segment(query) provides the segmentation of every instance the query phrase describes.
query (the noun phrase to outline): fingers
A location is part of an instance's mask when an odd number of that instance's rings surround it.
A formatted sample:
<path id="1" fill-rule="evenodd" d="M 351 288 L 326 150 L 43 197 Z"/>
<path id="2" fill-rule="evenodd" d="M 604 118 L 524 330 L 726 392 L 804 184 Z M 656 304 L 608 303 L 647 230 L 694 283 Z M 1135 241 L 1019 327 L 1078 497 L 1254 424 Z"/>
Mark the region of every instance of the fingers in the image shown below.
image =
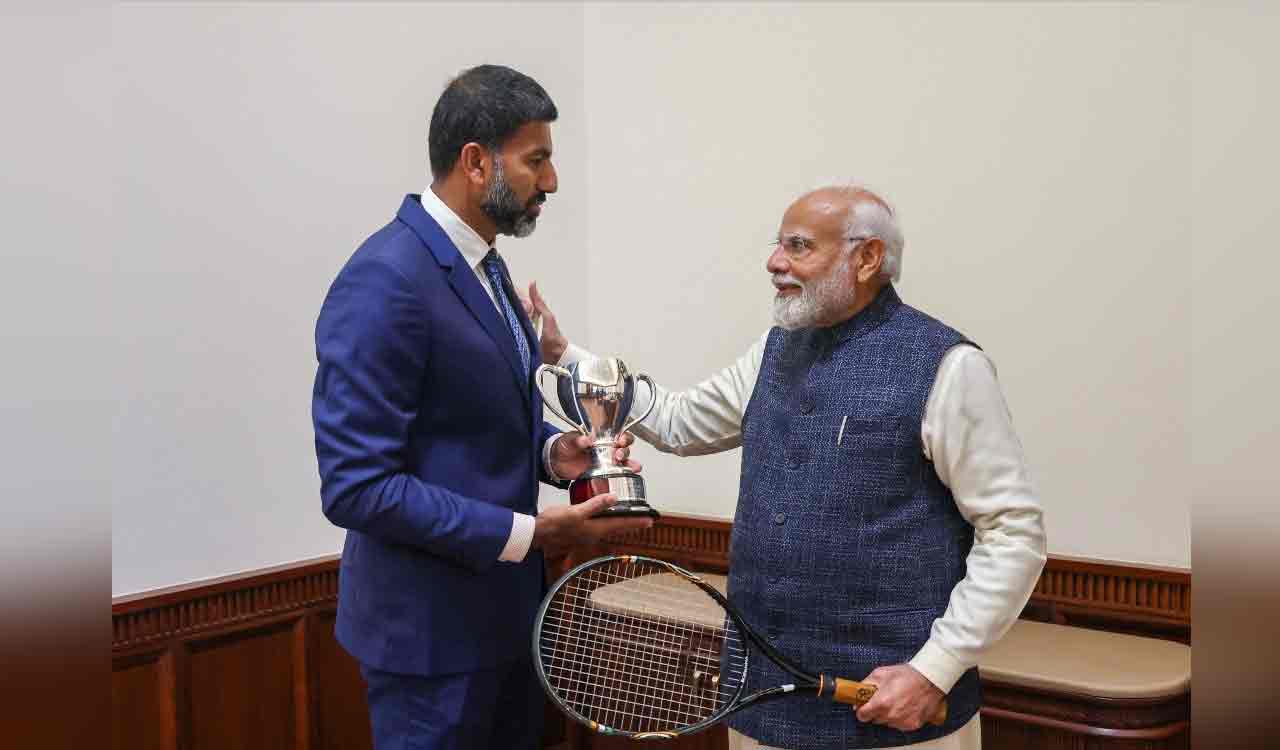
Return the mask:
<path id="1" fill-rule="evenodd" d="M 518 289 L 515 290 L 520 301 L 527 316 L 528 316 L 532 319 L 535 309 L 530 297 Z"/>
<path id="2" fill-rule="evenodd" d="M 882 722 L 887 715 L 890 701 L 886 692 L 879 689 L 885 676 L 883 668 L 876 668 L 862 682 L 878 687 L 871 699 L 860 707 L 855 708 L 855 713 L 860 721 L 871 723 Z"/>
<path id="3" fill-rule="evenodd" d="M 624 433 L 615 441 L 618 447 L 614 452 L 613 456 L 615 461 L 620 464 L 637 473 L 642 470 L 642 465 L 637 461 L 630 459 L 630 447 L 635 441 L 634 436 L 629 433 Z"/>
<path id="4" fill-rule="evenodd" d="M 583 502 L 571 507 L 580 517 L 588 518 L 616 504 L 617 500 L 616 495 L 609 493 L 604 493 L 590 498 Z"/>
<path id="5" fill-rule="evenodd" d="M 882 723 L 887 716 L 889 705 L 889 701 L 882 697 L 881 693 L 877 692 L 868 702 L 855 709 L 856 716 L 861 721 L 865 723 Z"/>
<path id="6" fill-rule="evenodd" d="M 599 533 L 602 537 L 650 528 L 653 526 L 653 518 L 646 516 L 636 516 L 632 517 L 611 519 L 597 519 L 592 521 L 594 531 Z"/>
<path id="7" fill-rule="evenodd" d="M 587 435 L 577 434 L 572 437 L 572 448 L 579 453 L 589 452 L 594 444 L 593 439 Z"/>
<path id="8" fill-rule="evenodd" d="M 530 283 L 528 295 L 534 309 L 538 312 L 545 315 L 550 312 L 547 305 L 537 288 L 536 281 Z"/>
<path id="9" fill-rule="evenodd" d="M 922 713 L 925 706 L 910 686 L 910 681 L 903 681 L 903 675 L 892 668 L 881 667 L 876 669 L 864 679 L 864 683 L 876 685 L 877 690 L 868 702 L 856 710 L 857 719 L 864 722 L 880 724 L 904 731 L 913 731 L 923 726 L 926 718 Z"/>

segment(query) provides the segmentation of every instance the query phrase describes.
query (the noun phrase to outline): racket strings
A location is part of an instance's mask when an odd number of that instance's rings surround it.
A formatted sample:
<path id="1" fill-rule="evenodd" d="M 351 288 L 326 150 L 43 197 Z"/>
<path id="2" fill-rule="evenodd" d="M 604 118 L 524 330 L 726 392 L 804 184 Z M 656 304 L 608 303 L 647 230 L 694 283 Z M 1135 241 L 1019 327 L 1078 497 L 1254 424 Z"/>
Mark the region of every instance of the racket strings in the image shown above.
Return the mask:
<path id="1" fill-rule="evenodd" d="M 569 696 L 585 714 L 602 723 L 619 725 L 623 730 L 650 731 L 668 726 L 691 723 L 713 712 L 720 702 L 718 691 L 708 693 L 708 684 L 717 689 L 716 651 L 707 647 L 707 633 L 693 632 L 692 637 L 680 621 L 669 618 L 624 618 L 595 606 L 583 621 L 586 630 L 557 654 L 562 661 L 551 665 L 553 676 L 568 677 Z M 604 648 L 591 649 L 590 639 L 605 636 Z M 584 680 L 582 672 L 584 667 L 591 674 Z M 576 605 L 582 605 L 580 593 Z"/>
<path id="2" fill-rule="evenodd" d="M 714 715 L 740 692 L 746 664 L 745 648 L 736 627 L 716 601 L 695 584 L 655 563 L 614 560 L 583 571 L 556 592 L 544 616 L 539 646 L 544 672 L 555 694 L 580 717 L 622 732 L 668 731 L 693 725 Z"/>

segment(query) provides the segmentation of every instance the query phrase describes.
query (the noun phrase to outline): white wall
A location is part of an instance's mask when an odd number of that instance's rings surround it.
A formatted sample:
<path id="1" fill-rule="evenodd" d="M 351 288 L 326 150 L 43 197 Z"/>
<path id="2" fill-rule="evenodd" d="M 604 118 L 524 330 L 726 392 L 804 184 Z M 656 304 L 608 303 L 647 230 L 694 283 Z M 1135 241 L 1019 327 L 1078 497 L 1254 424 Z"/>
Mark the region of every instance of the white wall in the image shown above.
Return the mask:
<path id="1" fill-rule="evenodd" d="M 556 99 L 562 117 L 553 130 L 562 184 L 533 238 L 501 241 L 518 281 L 536 277 L 572 336 L 600 352 L 617 354 L 670 388 L 690 385 L 736 357 L 769 323 L 766 244 L 789 200 L 815 183 L 844 177 L 869 182 L 898 204 L 908 239 L 902 291 L 906 299 L 969 333 L 993 355 L 1046 503 L 1052 552 L 1174 565 L 1189 564 L 1187 391 L 1190 270 L 1188 23 L 1184 7 L 1151 5 L 540 4 L 418 5 L 127 6 L 115 9 L 117 182 L 113 208 L 125 238 L 113 276 L 121 373 L 112 438 L 113 593 L 119 594 L 334 552 L 342 536 L 320 515 L 309 413 L 314 319 L 327 285 L 354 246 L 426 182 L 425 134 L 431 106 L 450 74 L 481 61 L 504 62 L 534 75 Z M 680 461 L 642 448 L 651 495 L 663 509 L 729 517 L 736 496 L 737 454 Z"/>
<path id="2" fill-rule="evenodd" d="M 781 4 L 653 4 L 589 5 L 586 12 L 588 186 L 594 201 L 586 223 L 593 287 L 605 293 L 592 308 L 615 310 L 605 299 L 635 300 L 616 314 L 598 314 L 578 327 L 595 350 L 613 350 L 669 388 L 689 386 L 735 359 L 767 327 L 772 293 L 763 265 L 783 210 L 800 192 L 826 180 L 851 179 L 871 184 L 898 206 L 907 237 L 902 290 L 905 299 L 968 333 L 994 357 L 1046 507 L 1051 552 L 1176 565 L 1189 564 L 1188 357 L 1185 342 L 1189 324 L 1188 57 L 1185 8 L 1159 5 Z M 648 455 L 649 491 L 660 508 L 731 517 L 737 499 L 737 451 L 708 460 Z"/>
<path id="3" fill-rule="evenodd" d="M 118 594 L 336 552 L 343 535 L 321 515 L 310 416 L 314 321 L 329 283 L 360 240 L 393 217 L 405 192 L 420 192 L 427 183 L 426 133 L 432 106 L 451 75 L 482 60 L 509 64 L 537 78 L 556 100 L 562 119 L 552 130 L 563 189 L 549 201 L 538 234 L 526 240 L 500 242 L 517 273 L 546 261 L 540 286 L 570 318 L 584 317 L 586 303 L 575 296 L 586 284 L 581 7 L 534 3 L 504 8 L 498 24 L 492 8 L 470 5 L 275 5 L 162 7 L 148 4 L 116 8 L 114 29 L 120 81 L 115 129 L 121 146 L 115 209 L 125 233 L 117 275 L 120 353 L 128 374 L 118 402 L 113 438 L 113 592 Z"/>

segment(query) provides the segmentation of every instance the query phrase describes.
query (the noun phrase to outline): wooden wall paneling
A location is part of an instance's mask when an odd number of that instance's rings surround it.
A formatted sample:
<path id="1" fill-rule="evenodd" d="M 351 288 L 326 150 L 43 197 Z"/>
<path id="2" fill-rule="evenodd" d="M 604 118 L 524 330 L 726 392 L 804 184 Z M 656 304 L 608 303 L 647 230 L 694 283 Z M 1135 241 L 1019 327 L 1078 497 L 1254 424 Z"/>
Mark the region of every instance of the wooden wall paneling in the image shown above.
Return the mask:
<path id="1" fill-rule="evenodd" d="M 190 750 L 221 750 L 234 747 L 244 750 L 307 750 L 308 728 L 298 724 L 299 708 L 295 704 L 295 686 L 300 667 L 297 662 L 305 658 L 300 652 L 298 631 L 303 622 L 302 617 L 292 617 L 263 626 L 189 640 L 185 644 L 189 661 L 189 704 Z"/>
<path id="2" fill-rule="evenodd" d="M 167 648 L 135 654 L 117 661 L 112 671 L 112 747 L 142 750 L 175 750 L 178 746 L 176 704 L 177 689 L 172 655 Z"/>
<path id="3" fill-rule="evenodd" d="M 356 663 L 333 638 L 339 560 L 337 555 L 112 600 L 113 649 L 113 746 L 122 750 L 198 750 L 205 747 L 322 750 L 366 750 L 371 744 L 364 684 Z M 1051 557 L 1023 616 L 1032 619 L 1190 641 L 1191 590 L 1189 572 Z M 609 552 L 647 555 L 671 561 L 700 572 L 727 572 L 731 521 L 666 514 L 653 528 L 608 541 L 548 565 L 553 578 L 578 562 Z M 1063 727 L 1016 723 L 1013 718 L 1044 709 L 1019 705 L 989 687 L 993 717 L 984 716 L 984 745 L 990 748 L 1100 747 L 1101 737 L 1073 734 Z M 561 723 L 557 710 L 548 712 L 547 744 L 572 747 L 644 747 L 638 744 L 600 737 L 577 725 Z M 1161 730 L 1175 733 L 1164 739 L 1111 735 L 1105 747 L 1181 747 L 1176 717 Z M 728 743 L 722 726 L 662 747 L 720 750 Z"/>
<path id="4" fill-rule="evenodd" d="M 982 711 L 983 747 L 987 750 L 1039 750 L 1043 748 L 1060 748 L 1064 750 L 1190 750 L 1189 722 L 1182 722 L 1166 727 L 1142 730 L 1102 729 L 1035 715 L 984 707 Z"/>
<path id="5" fill-rule="evenodd" d="M 1184 695 L 1150 699 L 1106 699 L 1088 696 L 1045 695 L 1020 687 L 984 680 L 983 685 L 984 709 L 990 707 L 1006 713 L 1049 718 L 1059 722 L 1083 728 L 1100 727 L 1099 735 L 1111 731 L 1139 731 L 1162 736 L 1175 733 L 1176 727 L 1185 722 L 1189 714 L 1189 697 Z"/>
<path id="6" fill-rule="evenodd" d="M 1051 555 L 1022 616 L 1031 619 L 1190 642 L 1191 598 L 1191 577 L 1188 571 L 1149 566 L 1126 565 Z M 659 519 L 652 528 L 609 539 L 603 545 L 578 551 L 568 563 L 580 562 L 601 554 L 639 554 L 667 560 L 697 571 L 727 573 L 732 521 L 668 514 Z"/>
<path id="7" fill-rule="evenodd" d="M 1191 595 L 1190 573 L 1183 571 L 1154 567 L 1128 566 L 1062 557 L 1051 557 L 1034 590 L 1025 617 L 1063 624 L 1165 638 L 1190 643 Z"/>
<path id="8" fill-rule="evenodd" d="M 293 661 L 292 697 L 294 710 L 294 727 L 297 750 L 310 750 L 314 745 L 315 726 L 310 719 L 311 709 L 309 695 L 308 673 L 309 669 L 308 648 L 309 623 L 311 618 L 303 614 L 294 624 L 292 630 L 291 657 Z"/>
<path id="9" fill-rule="evenodd" d="M 309 682 L 314 733 L 318 750 L 372 750 L 371 726 L 367 704 L 366 684 L 359 670 L 359 663 L 343 649 L 334 636 L 336 608 L 314 611 L 310 616 L 309 657 Z"/>

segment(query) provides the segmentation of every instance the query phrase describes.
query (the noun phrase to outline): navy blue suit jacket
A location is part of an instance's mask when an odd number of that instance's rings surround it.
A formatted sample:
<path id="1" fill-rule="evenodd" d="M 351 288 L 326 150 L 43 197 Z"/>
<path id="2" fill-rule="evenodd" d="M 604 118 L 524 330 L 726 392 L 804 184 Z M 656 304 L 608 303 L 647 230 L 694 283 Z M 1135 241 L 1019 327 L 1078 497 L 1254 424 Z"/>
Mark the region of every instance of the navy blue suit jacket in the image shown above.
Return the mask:
<path id="1" fill-rule="evenodd" d="M 520 378 L 521 363 L 511 332 L 470 266 L 414 194 L 405 198 L 395 219 L 366 240 L 338 274 L 325 299 L 316 326 L 317 367 L 312 406 L 323 509 L 329 521 L 348 530 L 342 556 L 336 636 L 361 663 L 386 671 L 426 675 L 472 671 L 527 657 L 533 617 L 545 587 L 542 554 L 533 551 L 520 563 L 497 562 L 512 527 L 513 511 L 536 515 L 538 480 L 549 481 L 540 460 L 542 443 L 557 431 L 542 420 L 541 396 L 531 376 Z M 540 363 L 534 333 L 515 296 L 511 296 L 533 351 L 531 370 Z"/>

